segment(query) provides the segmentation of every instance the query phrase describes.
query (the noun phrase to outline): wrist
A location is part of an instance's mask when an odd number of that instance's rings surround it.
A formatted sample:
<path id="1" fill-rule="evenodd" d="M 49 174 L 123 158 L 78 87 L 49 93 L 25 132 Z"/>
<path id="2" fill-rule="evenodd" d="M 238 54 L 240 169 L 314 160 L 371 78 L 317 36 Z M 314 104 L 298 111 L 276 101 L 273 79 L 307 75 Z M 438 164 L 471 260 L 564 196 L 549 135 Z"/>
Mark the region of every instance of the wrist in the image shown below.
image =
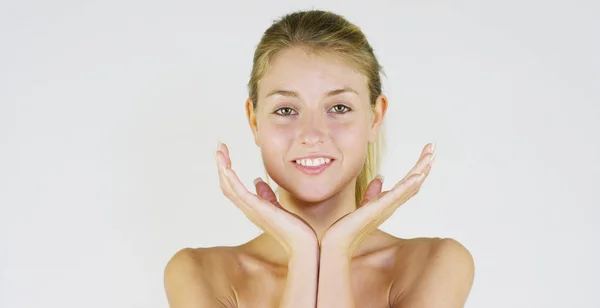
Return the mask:
<path id="1" fill-rule="evenodd" d="M 320 251 L 320 256 L 321 260 L 326 259 L 334 259 L 340 261 L 350 261 L 352 257 L 352 251 L 346 245 L 342 245 L 338 242 L 329 241 L 324 238 L 321 244 Z"/>
<path id="2" fill-rule="evenodd" d="M 288 263 L 311 263 L 311 261 L 318 261 L 319 257 L 320 250 L 317 244 L 308 244 L 294 248 L 293 248 L 290 254 Z"/>

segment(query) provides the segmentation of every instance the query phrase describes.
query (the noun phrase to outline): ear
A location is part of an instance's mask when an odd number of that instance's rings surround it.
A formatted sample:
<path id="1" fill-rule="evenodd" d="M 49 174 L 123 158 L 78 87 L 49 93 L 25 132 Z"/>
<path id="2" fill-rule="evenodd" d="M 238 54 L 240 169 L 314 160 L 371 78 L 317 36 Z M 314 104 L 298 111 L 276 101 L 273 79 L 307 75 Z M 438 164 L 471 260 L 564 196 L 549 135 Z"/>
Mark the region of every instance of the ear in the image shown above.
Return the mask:
<path id="1" fill-rule="evenodd" d="M 251 98 L 248 98 L 245 104 L 247 119 L 254 137 L 255 144 L 259 147 L 258 129 L 255 111 L 254 112 L 253 102 Z"/>
<path id="2" fill-rule="evenodd" d="M 381 93 L 376 99 L 375 105 L 373 109 L 372 108 L 373 114 L 373 121 L 370 128 L 369 137 L 369 143 L 373 143 L 377 140 L 378 132 L 380 131 L 387 109 L 388 104 L 387 97 Z"/>

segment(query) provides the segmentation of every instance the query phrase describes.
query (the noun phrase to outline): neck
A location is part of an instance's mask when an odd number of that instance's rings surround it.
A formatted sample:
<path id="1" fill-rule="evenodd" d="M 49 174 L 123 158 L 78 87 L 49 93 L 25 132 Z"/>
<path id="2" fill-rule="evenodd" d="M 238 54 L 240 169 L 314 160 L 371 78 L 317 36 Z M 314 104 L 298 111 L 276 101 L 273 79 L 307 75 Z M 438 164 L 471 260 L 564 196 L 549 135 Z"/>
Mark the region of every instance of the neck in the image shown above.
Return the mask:
<path id="1" fill-rule="evenodd" d="M 356 209 L 355 200 L 355 182 L 353 181 L 346 186 L 346 187 L 336 194 L 327 199 L 316 202 L 308 202 L 295 197 L 283 189 L 279 187 L 278 194 L 280 204 L 287 210 L 297 215 L 310 225 L 317 235 L 319 244 L 328 228 L 338 220 L 345 215 L 352 212 Z"/>

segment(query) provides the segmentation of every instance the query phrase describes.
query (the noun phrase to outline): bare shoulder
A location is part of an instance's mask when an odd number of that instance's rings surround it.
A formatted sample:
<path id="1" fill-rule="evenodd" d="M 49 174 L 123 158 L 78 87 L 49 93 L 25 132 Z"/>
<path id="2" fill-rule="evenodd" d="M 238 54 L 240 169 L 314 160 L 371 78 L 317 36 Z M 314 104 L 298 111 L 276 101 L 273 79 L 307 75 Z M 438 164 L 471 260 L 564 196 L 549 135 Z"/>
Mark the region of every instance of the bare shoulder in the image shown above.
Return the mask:
<path id="1" fill-rule="evenodd" d="M 235 261 L 235 256 L 228 247 L 214 247 L 210 248 L 185 248 L 178 251 L 171 257 L 164 269 L 164 286 L 170 308 L 201 307 L 237 307 L 235 295 L 231 287 L 231 280 L 235 275 Z"/>
<path id="2" fill-rule="evenodd" d="M 452 308 L 463 307 L 471 289 L 474 278 L 474 263 L 472 255 L 466 247 L 456 240 L 451 238 L 417 238 L 413 239 L 400 240 L 397 256 L 400 261 L 396 274 L 396 282 L 389 297 L 393 307 L 445 307 Z"/>

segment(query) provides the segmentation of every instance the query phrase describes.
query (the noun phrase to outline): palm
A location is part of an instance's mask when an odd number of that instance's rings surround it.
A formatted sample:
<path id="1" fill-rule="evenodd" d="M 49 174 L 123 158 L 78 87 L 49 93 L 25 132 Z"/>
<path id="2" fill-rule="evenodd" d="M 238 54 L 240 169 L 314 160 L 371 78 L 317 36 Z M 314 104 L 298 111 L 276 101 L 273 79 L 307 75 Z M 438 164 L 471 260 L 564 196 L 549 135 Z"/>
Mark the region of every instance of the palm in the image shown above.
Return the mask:
<path id="1" fill-rule="evenodd" d="M 259 179 L 255 180 L 256 194 L 251 193 L 246 188 L 231 168 L 231 162 L 228 149 L 223 143 L 217 151 L 216 156 L 219 171 L 220 181 L 220 185 L 224 195 L 229 199 L 256 225 L 261 229 L 271 235 L 283 245 L 285 249 L 289 252 L 299 246 L 308 242 L 312 242 L 316 237 L 314 230 L 303 220 L 298 216 L 288 211 L 278 202 L 275 194 L 268 184 Z"/>
<path id="2" fill-rule="evenodd" d="M 418 193 L 424 181 L 430 172 L 435 155 L 433 151 L 433 144 L 429 147 L 425 147 L 417 163 L 406 176 L 391 189 L 387 191 L 382 192 L 382 179 L 378 178 L 374 179 L 368 186 L 363 200 L 355 211 L 344 216 L 330 226 L 325 235 L 324 241 L 332 242 L 344 249 L 353 250 L 363 241 L 365 237 L 373 231 L 393 214 L 397 208 L 406 202 Z"/>

